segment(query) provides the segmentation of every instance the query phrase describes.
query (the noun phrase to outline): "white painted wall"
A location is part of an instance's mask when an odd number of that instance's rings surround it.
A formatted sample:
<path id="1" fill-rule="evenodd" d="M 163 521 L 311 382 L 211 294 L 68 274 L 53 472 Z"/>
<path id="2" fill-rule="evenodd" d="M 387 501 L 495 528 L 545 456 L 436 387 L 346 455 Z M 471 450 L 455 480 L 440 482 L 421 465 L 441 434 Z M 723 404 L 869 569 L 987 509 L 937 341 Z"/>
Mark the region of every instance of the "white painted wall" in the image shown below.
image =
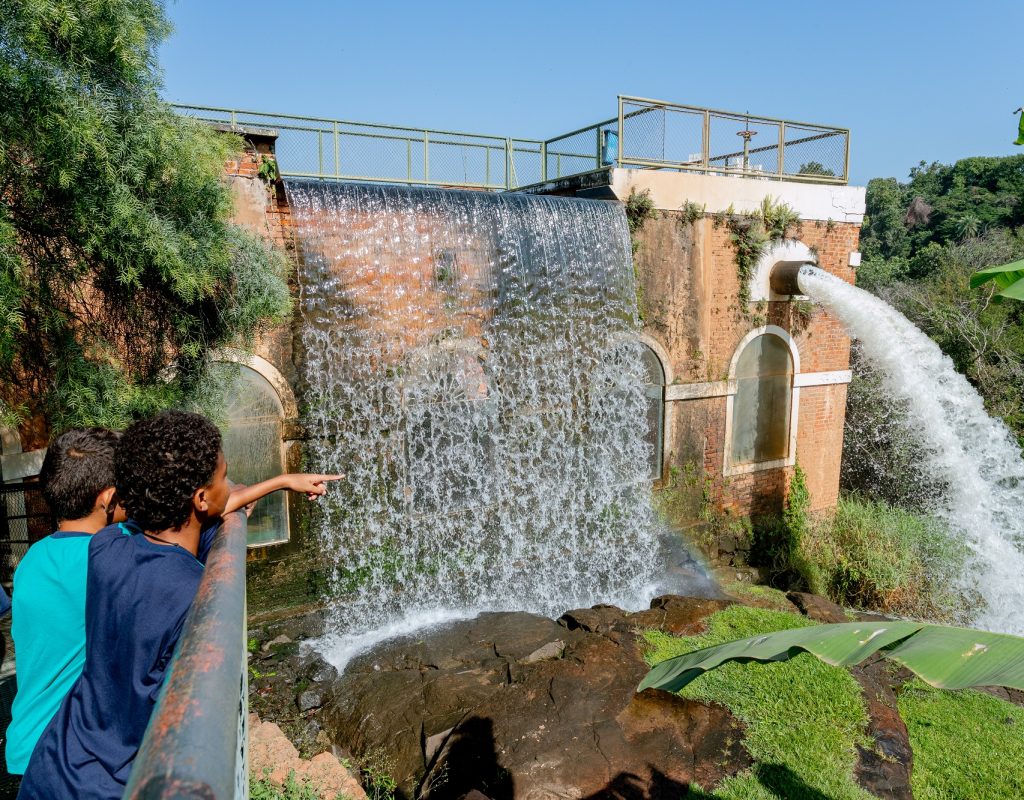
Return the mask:
<path id="1" fill-rule="evenodd" d="M 737 213 L 757 210 L 765 197 L 783 201 L 797 212 L 801 219 L 861 224 L 865 213 L 865 187 L 808 183 L 682 172 L 657 171 L 634 169 L 612 169 L 611 174 L 611 188 L 618 199 L 625 201 L 632 190 L 648 190 L 656 207 L 665 210 L 680 210 L 686 202 L 704 205 L 708 213 L 722 212 L 732 206 Z"/>

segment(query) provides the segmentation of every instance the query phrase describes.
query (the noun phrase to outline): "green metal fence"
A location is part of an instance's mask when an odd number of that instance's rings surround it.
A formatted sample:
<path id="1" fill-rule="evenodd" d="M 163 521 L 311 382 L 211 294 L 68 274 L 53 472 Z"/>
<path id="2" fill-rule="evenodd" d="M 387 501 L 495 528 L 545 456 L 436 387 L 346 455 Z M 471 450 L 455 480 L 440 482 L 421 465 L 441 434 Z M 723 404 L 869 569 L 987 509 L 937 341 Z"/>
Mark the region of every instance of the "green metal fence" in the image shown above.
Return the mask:
<path id="1" fill-rule="evenodd" d="M 509 189 L 542 181 L 542 141 L 448 131 L 362 123 L 340 120 L 196 106 L 174 105 L 178 112 L 208 122 L 242 128 L 267 128 L 277 133 L 276 152 L 281 175 L 293 177 L 306 177 L 494 190 Z"/>
<path id="2" fill-rule="evenodd" d="M 754 178 L 843 184 L 848 180 L 850 134 L 848 129 L 717 110 L 629 96 L 619 96 L 617 116 L 544 141 L 536 140 L 196 106 L 175 105 L 176 111 L 205 121 L 240 128 L 270 128 L 278 134 L 276 151 L 281 175 L 290 176 L 493 190 L 510 190 L 613 167 L 696 172 Z"/>

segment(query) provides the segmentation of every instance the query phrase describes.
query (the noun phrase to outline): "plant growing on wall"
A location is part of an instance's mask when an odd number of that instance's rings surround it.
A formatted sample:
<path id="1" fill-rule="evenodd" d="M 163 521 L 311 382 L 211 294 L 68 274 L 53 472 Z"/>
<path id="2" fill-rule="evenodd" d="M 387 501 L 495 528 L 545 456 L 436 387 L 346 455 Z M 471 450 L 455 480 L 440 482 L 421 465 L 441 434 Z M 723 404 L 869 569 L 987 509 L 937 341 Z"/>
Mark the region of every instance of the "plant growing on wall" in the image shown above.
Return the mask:
<path id="1" fill-rule="evenodd" d="M 285 258 L 256 237 L 231 224 L 232 196 L 222 177 L 225 160 L 241 149 L 242 141 L 175 114 L 158 96 L 157 49 L 170 30 L 162 4 L 153 0 L 112 0 L 102 3 L 76 3 L 69 0 L 0 1 L 0 197 L 0 409 L 45 415 L 53 427 L 89 424 L 121 426 L 134 417 L 183 400 L 206 381 L 207 353 L 216 346 L 247 341 L 264 325 L 283 319 L 290 309 Z"/>
<path id="2" fill-rule="evenodd" d="M 716 227 L 724 224 L 730 233 L 730 240 L 735 250 L 735 260 L 739 282 L 739 298 L 742 310 L 746 313 L 750 299 L 749 284 L 757 265 L 767 245 L 772 241 L 785 238 L 790 228 L 799 223 L 799 214 L 784 202 L 774 200 L 766 196 L 758 209 L 748 213 L 737 213 L 731 206 L 724 212 L 715 215 L 714 220 Z"/>
<path id="3" fill-rule="evenodd" d="M 637 308 L 640 321 L 645 318 L 643 290 L 635 257 L 640 247 L 638 236 L 644 225 L 649 219 L 658 219 L 658 212 L 648 189 L 637 192 L 634 187 L 630 192 L 625 204 L 625 210 L 630 236 L 632 252 L 634 256 L 633 262 Z"/>

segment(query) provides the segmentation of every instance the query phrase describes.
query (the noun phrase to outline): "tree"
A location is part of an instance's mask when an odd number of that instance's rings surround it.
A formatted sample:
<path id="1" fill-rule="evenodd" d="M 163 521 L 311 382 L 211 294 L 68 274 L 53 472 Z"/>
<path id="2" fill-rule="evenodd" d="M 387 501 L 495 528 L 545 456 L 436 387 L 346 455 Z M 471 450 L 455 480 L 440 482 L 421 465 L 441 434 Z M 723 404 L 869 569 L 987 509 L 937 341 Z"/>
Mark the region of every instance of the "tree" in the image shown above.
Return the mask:
<path id="1" fill-rule="evenodd" d="M 205 381 L 208 351 L 227 342 L 245 343 L 264 325 L 284 319 L 290 306 L 284 257 L 230 222 L 231 194 L 222 177 L 224 161 L 242 142 L 175 114 L 158 97 L 157 47 L 170 31 L 160 0 L 0 0 L 0 235 L 0 412 L 45 416 L 54 427 L 82 424 L 122 425 L 135 416 L 182 401 Z"/>
<path id="2" fill-rule="evenodd" d="M 801 165 L 797 174 L 806 175 L 836 176 L 834 170 L 827 168 L 820 162 L 812 160 Z"/>

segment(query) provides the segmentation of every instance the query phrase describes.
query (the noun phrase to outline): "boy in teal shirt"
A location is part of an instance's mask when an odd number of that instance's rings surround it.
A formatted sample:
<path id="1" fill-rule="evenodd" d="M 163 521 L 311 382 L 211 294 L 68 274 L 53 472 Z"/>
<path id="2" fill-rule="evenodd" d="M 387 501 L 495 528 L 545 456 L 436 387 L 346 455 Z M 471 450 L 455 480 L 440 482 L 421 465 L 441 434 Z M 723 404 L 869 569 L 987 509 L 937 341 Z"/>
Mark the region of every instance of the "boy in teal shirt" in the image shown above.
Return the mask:
<path id="1" fill-rule="evenodd" d="M 139 528 L 127 520 L 117 500 L 114 485 L 114 455 L 121 434 L 101 428 L 72 429 L 56 439 L 49 448 L 40 475 L 44 497 L 59 522 L 58 531 L 33 545 L 19 565 L 14 576 L 12 632 L 17 658 L 18 689 L 12 708 L 12 721 L 7 730 L 6 758 L 9 774 L 23 775 L 38 739 L 82 671 L 85 659 L 85 610 L 89 544 L 93 535 L 108 525 L 117 524 L 125 535 L 138 534 Z M 234 487 L 228 499 L 225 514 L 242 508 L 278 489 L 302 491 L 312 498 L 324 493 L 324 482 L 340 476 L 285 474 L 249 487 Z M 204 560 L 216 529 L 212 527 L 204 531 L 199 550 L 200 561 Z"/>
<path id="2" fill-rule="evenodd" d="M 59 530 L 32 546 L 15 571 L 11 633 L 17 654 L 18 690 L 12 706 L 12 720 L 7 732 L 6 757 L 9 773 L 23 775 L 38 738 L 82 670 L 84 662 L 86 566 L 90 536 L 111 522 L 123 520 L 114 498 L 114 453 L 120 434 L 100 427 L 70 430 L 50 445 L 40 474 L 44 497 L 59 522 Z"/>

